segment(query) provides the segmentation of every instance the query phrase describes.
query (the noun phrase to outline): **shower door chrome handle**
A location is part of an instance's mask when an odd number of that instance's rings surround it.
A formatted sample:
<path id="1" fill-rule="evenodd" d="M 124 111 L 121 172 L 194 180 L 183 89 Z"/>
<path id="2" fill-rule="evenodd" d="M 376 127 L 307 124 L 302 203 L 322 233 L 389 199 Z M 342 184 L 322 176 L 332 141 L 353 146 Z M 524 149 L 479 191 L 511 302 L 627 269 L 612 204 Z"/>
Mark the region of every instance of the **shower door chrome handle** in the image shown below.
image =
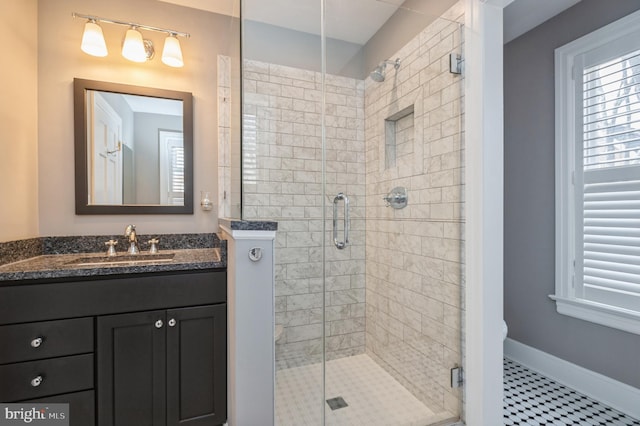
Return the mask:
<path id="1" fill-rule="evenodd" d="M 344 249 L 349 243 L 349 199 L 344 193 L 338 193 L 333 201 L 333 235 L 334 245 L 339 249 Z M 339 242 L 338 238 L 338 203 L 340 200 L 344 200 L 344 240 Z"/>

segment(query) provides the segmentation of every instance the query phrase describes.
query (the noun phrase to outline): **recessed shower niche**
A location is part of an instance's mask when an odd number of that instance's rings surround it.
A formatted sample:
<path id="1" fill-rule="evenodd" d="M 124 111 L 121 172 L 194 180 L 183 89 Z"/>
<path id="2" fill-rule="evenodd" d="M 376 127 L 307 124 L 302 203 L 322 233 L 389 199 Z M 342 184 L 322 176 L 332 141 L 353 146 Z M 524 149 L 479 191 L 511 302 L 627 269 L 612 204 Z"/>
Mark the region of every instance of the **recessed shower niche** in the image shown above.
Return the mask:
<path id="1" fill-rule="evenodd" d="M 414 124 L 414 106 L 413 104 L 385 119 L 385 170 L 396 166 L 400 159 L 414 155 L 414 143 L 415 139 Z"/>

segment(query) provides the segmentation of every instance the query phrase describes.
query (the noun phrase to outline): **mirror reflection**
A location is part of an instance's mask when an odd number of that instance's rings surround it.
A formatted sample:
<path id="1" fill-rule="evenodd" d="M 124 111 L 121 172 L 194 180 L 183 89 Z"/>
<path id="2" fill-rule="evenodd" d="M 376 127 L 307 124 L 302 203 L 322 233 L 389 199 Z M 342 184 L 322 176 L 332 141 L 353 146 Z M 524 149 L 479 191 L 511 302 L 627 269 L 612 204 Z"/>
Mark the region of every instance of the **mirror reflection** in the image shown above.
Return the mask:
<path id="1" fill-rule="evenodd" d="M 87 115 L 88 197 L 89 205 L 121 205 L 125 204 L 162 205 L 184 205 L 184 165 L 183 118 L 182 101 L 91 90 L 86 90 Z"/>

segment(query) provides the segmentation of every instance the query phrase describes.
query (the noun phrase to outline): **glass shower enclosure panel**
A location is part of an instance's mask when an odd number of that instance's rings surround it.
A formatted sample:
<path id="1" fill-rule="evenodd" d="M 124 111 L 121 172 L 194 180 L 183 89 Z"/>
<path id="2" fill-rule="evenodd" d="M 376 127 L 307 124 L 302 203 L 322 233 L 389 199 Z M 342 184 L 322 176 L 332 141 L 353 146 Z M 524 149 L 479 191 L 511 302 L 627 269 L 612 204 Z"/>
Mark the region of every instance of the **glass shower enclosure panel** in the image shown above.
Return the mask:
<path id="1" fill-rule="evenodd" d="M 451 385 L 451 370 L 463 365 L 461 352 L 463 208 L 462 173 L 463 139 L 461 129 L 462 75 L 450 72 L 450 66 L 462 52 L 463 5 L 458 1 L 300 0 L 242 0 L 242 219 L 277 221 L 274 337 L 276 358 L 275 425 L 428 425 L 461 418 L 461 389 Z"/>
<path id="2" fill-rule="evenodd" d="M 242 156 L 243 220 L 277 220 L 278 228 L 275 245 L 275 324 L 274 328 L 276 371 L 276 424 L 322 424 L 323 303 L 322 194 L 322 76 L 321 2 L 317 1 L 286 1 L 242 0 L 243 127 Z M 295 418 L 289 415 L 293 406 L 297 410 Z"/>
<path id="3" fill-rule="evenodd" d="M 461 415 L 461 390 L 451 384 L 451 369 L 461 366 L 462 206 L 462 75 L 450 72 L 451 54 L 461 55 L 463 4 L 458 2 L 389 2 L 365 0 L 353 2 L 327 1 L 324 15 L 326 72 L 324 76 L 325 196 L 326 207 L 325 234 L 325 425 L 426 425 L 458 420 Z M 367 18 L 354 21 L 353 15 Z"/>

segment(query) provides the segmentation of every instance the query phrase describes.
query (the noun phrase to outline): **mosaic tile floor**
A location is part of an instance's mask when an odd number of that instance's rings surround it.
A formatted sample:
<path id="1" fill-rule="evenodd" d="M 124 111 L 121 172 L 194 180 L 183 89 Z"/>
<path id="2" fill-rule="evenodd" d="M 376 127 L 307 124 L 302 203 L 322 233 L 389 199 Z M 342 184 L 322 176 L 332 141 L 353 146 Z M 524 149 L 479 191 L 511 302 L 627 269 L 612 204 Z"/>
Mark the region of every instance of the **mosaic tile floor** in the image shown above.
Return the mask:
<path id="1" fill-rule="evenodd" d="M 348 406 L 333 410 L 323 401 L 321 393 L 321 364 L 316 364 L 280 370 L 276 374 L 276 425 L 281 426 L 317 426 L 321 424 L 320 403 L 324 406 L 327 426 L 424 426 L 443 421 L 452 416 L 446 413 L 435 414 L 365 354 L 328 361 L 327 366 L 327 390 L 326 399 L 341 397 Z M 336 400 L 330 402 L 335 406 L 343 406 L 342 401 Z"/>
<path id="2" fill-rule="evenodd" d="M 504 359 L 504 425 L 519 425 L 536 426 L 541 425 L 564 426 L 640 426 L 640 422 L 594 400 L 524 367 L 508 359 Z"/>

